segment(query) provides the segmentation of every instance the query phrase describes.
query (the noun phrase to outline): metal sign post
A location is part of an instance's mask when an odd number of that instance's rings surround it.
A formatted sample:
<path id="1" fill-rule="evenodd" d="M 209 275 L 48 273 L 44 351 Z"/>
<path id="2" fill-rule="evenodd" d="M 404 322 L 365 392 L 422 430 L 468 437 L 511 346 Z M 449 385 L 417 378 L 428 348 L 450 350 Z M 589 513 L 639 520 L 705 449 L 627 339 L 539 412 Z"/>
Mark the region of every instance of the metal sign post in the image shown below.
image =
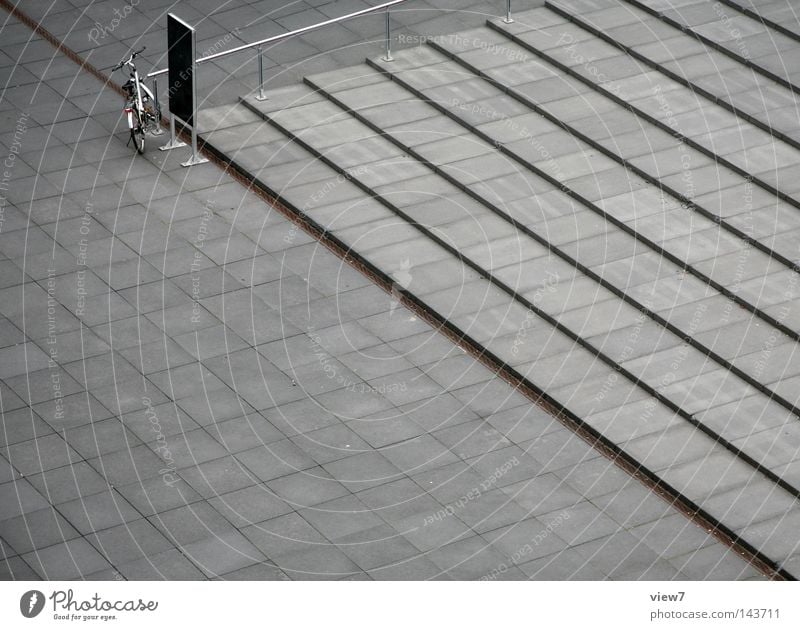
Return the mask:
<path id="1" fill-rule="evenodd" d="M 170 140 L 162 149 L 170 149 L 186 145 L 176 140 L 175 123 L 176 118 L 191 127 L 191 136 L 192 156 L 181 165 L 186 167 L 209 161 L 198 153 L 197 142 L 196 35 L 195 29 L 173 14 L 168 14 L 168 65 L 169 87 L 168 92 L 170 116 Z"/>
<path id="2" fill-rule="evenodd" d="M 194 80 L 196 68 L 196 60 L 193 53 L 192 57 L 192 96 L 193 110 L 191 126 L 191 138 L 192 154 L 189 159 L 180 165 L 186 167 L 210 161 L 198 153 L 197 142 L 197 110 L 196 106 L 197 100 L 197 88 Z M 192 48 L 194 54 L 195 47 L 195 31 L 192 29 Z"/>

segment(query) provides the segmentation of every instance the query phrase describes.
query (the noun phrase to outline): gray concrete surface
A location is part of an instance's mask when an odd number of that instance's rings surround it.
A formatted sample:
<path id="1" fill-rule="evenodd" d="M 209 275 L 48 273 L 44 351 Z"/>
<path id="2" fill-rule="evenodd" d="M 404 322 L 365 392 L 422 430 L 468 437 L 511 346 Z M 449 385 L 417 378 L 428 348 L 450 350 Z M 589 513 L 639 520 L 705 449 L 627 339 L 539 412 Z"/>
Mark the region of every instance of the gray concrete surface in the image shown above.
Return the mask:
<path id="1" fill-rule="evenodd" d="M 535 383 L 699 504 L 755 546 L 784 554 L 774 559 L 784 567 L 794 567 L 798 541 L 788 516 L 797 512 L 797 429 L 794 412 L 797 341 L 781 332 L 769 315 L 782 311 L 778 324 L 794 321 L 795 277 L 790 246 L 781 263 L 760 251 L 746 267 L 752 277 L 728 276 L 713 261 L 752 253 L 732 227 L 704 215 L 675 216 L 683 197 L 709 200 L 752 187 L 751 178 L 679 144 L 677 151 L 645 152 L 638 146 L 637 175 L 560 127 L 566 123 L 624 160 L 631 156 L 615 146 L 614 138 L 645 126 L 647 139 L 668 148 L 664 132 L 652 129 L 649 122 L 585 86 L 539 106 L 538 99 L 559 69 L 504 38 L 502 30 L 542 37 L 536 29 L 565 23 L 545 9 L 519 14 L 514 25 L 471 30 L 438 39 L 439 52 L 427 47 L 398 53 L 394 62 L 374 61 L 393 81 L 368 67 L 308 76 L 309 85 L 271 92 L 269 101 L 248 100 L 245 107 L 278 127 L 259 130 L 256 119 L 237 120 L 244 108 L 221 107 L 206 111 L 209 141 L 243 164 L 296 207 L 304 209 L 371 262 L 399 279 L 411 267 L 423 266 L 431 273 L 410 275 L 402 284 Z M 751 136 L 756 132 L 732 114 L 705 104 L 683 109 L 679 121 L 686 135 L 714 137 L 732 126 Z M 608 87 L 638 103 L 660 82 L 660 75 L 623 73 Z M 253 138 L 260 135 L 277 150 L 281 131 L 292 148 L 290 169 L 275 171 Z M 585 350 L 527 310 L 518 296 L 526 298 L 576 335 L 593 340 Z M 302 177 L 307 168 L 320 178 L 318 154 L 333 163 L 322 183 L 336 198 L 315 197 Z M 520 357 L 514 337 L 530 323 L 540 329 L 530 356 Z M 600 59 L 620 57 L 618 51 L 604 42 L 585 40 L 579 50 Z M 734 284 L 737 296 L 757 315 L 730 321 L 728 313 L 741 308 L 717 287 Z M 567 45 L 551 51 L 556 61 L 594 73 Z M 766 544 L 758 524 L 773 514 L 785 515 L 772 530 L 777 546 Z M 613 367 L 599 362 L 594 351 L 602 349 L 633 376 L 631 381 L 618 379 Z M 782 246 L 768 221 L 754 236 L 760 246 Z M 498 202 L 511 218 L 542 236 L 544 245 L 490 209 Z M 627 234 L 590 209 L 592 202 L 636 232 Z M 427 211 L 414 208 L 412 217 L 431 232 L 424 236 L 406 223 L 405 212 L 424 201 Z M 462 279 L 475 272 L 443 244 L 485 270 L 463 290 Z M 610 271 L 616 295 L 579 267 L 596 272 Z M 759 205 L 779 211 L 789 206 L 760 190 Z M 502 91 L 479 77 L 481 72 L 510 79 Z M 771 139 L 769 153 L 788 156 L 797 150 Z M 683 414 L 682 418 L 660 403 L 646 400 L 655 390 Z M 585 200 L 580 209 L 544 174 Z M 386 101 L 403 115 L 396 125 L 385 114 Z M 535 105 L 559 120 L 557 125 L 531 113 Z M 758 148 L 750 155 L 748 147 L 742 159 L 760 169 Z M 669 331 L 658 318 L 639 312 L 646 306 L 678 329 Z M 576 259 L 574 263 L 547 254 L 549 245 Z M 780 216 L 790 230 L 799 228 L 797 214 Z M 514 293 L 502 293 L 486 277 L 500 278 Z M 364 212 L 359 204 L 370 195 L 382 201 Z M 707 277 L 684 273 L 707 261 Z M 745 193 L 737 202 L 752 210 L 752 193 Z M 542 289 L 547 271 L 559 281 Z M 718 408 L 726 408 L 730 425 L 720 421 Z M 489 138 L 469 136 L 476 124 Z M 660 183 L 670 186 L 666 197 L 653 188 Z M 665 98 L 684 87 L 667 85 Z M 535 103 L 510 98 L 509 89 Z M 724 462 L 716 472 L 706 461 Z M 338 204 L 339 213 L 327 213 L 330 204 Z M 460 65 L 441 53 L 456 54 Z M 464 190 L 472 200 L 461 206 Z M 336 169 L 350 175 L 343 183 Z M 649 268 L 641 260 L 655 255 Z"/>
<path id="2" fill-rule="evenodd" d="M 4 579 L 312 579 L 658 579 L 757 578 L 755 571 L 441 336 L 317 244 L 213 164 L 181 169 L 182 151 L 133 156 L 120 121 L 120 99 L 10 18 L 3 18 L 5 86 L 0 103 L 3 153 L 16 156 L 3 194 L 0 380 L 3 425 L 0 536 Z M 426 265 L 412 268 L 397 259 L 399 282 L 429 277 Z M 343 186 L 325 193 L 329 215 L 350 197 Z M 56 34 L 78 11 L 66 7 L 50 21 Z M 305 194 L 324 189 L 324 177 L 308 177 Z M 137 16 L 125 28 L 147 28 L 148 20 Z M 430 278 L 443 277 L 432 268 L 443 260 L 431 252 Z M 419 263 L 427 245 L 420 242 L 414 251 Z M 113 8 L 90 5 L 92 13 Z"/>

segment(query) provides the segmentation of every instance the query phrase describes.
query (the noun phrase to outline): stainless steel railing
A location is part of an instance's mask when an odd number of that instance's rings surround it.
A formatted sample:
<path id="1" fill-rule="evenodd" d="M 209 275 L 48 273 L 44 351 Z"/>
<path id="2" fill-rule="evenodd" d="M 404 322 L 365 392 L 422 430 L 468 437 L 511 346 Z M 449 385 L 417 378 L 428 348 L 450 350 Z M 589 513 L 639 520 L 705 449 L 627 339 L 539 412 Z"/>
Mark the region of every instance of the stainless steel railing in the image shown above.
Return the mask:
<path id="1" fill-rule="evenodd" d="M 390 8 L 409 0 L 391 0 L 381 4 L 327 20 L 291 31 L 246 44 L 227 50 L 201 57 L 196 60 L 197 65 L 230 55 L 255 48 L 257 52 L 259 71 L 259 90 L 257 98 L 265 101 L 263 62 L 263 47 L 327 26 L 376 12 L 385 11 L 385 53 L 383 59 L 387 61 L 392 61 L 391 48 L 391 37 Z M 148 73 L 147 78 L 153 78 L 153 91 L 157 96 L 157 77 L 168 72 L 167 68 Z M 511 11 L 511 0 L 506 0 L 506 22 L 512 22 Z"/>
<path id="2" fill-rule="evenodd" d="M 390 26 L 390 14 L 389 9 L 394 6 L 409 1 L 407 0 L 391 0 L 385 3 L 326 20 L 318 23 L 273 36 L 254 42 L 246 44 L 227 50 L 201 57 L 196 60 L 197 65 L 230 55 L 255 48 L 259 64 L 259 99 L 263 100 L 266 98 L 264 94 L 263 51 L 264 46 L 282 41 L 329 25 L 338 23 L 361 16 L 381 11 L 386 11 L 385 59 L 391 60 Z M 156 77 L 169 72 L 167 68 L 148 73 L 147 78 L 154 78 L 154 94 L 157 89 Z"/>

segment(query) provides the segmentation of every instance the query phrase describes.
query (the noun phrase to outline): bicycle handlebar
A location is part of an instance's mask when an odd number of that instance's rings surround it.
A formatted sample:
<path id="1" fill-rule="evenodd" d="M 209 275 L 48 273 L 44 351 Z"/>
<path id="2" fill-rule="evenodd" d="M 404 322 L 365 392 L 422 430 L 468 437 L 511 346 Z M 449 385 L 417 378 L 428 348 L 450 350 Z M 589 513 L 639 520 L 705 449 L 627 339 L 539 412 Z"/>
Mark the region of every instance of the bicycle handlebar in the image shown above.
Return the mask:
<path id="1" fill-rule="evenodd" d="M 112 68 L 112 72 L 113 72 L 121 68 L 125 65 L 130 63 L 140 54 L 147 48 L 144 46 L 138 50 L 133 52 L 130 57 L 126 60 L 120 61 L 117 65 Z"/>

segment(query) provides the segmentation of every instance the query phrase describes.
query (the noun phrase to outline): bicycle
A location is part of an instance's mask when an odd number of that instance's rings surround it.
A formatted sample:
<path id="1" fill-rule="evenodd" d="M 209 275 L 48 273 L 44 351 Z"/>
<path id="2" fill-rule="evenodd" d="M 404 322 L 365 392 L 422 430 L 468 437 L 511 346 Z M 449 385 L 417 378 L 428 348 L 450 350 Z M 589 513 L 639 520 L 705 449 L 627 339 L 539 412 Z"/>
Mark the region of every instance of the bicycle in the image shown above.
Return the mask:
<path id="1" fill-rule="evenodd" d="M 125 93 L 126 101 L 124 110 L 130 131 L 129 145 L 132 140 L 138 153 L 143 155 L 145 148 L 145 136 L 147 132 L 153 132 L 158 129 L 161 118 L 160 108 L 156 108 L 154 95 L 140 78 L 134 62 L 135 58 L 147 48 L 143 46 L 140 50 L 133 52 L 129 58 L 121 62 L 112 68 L 112 72 L 127 66 L 131 68 L 130 78 L 122 87 Z"/>

